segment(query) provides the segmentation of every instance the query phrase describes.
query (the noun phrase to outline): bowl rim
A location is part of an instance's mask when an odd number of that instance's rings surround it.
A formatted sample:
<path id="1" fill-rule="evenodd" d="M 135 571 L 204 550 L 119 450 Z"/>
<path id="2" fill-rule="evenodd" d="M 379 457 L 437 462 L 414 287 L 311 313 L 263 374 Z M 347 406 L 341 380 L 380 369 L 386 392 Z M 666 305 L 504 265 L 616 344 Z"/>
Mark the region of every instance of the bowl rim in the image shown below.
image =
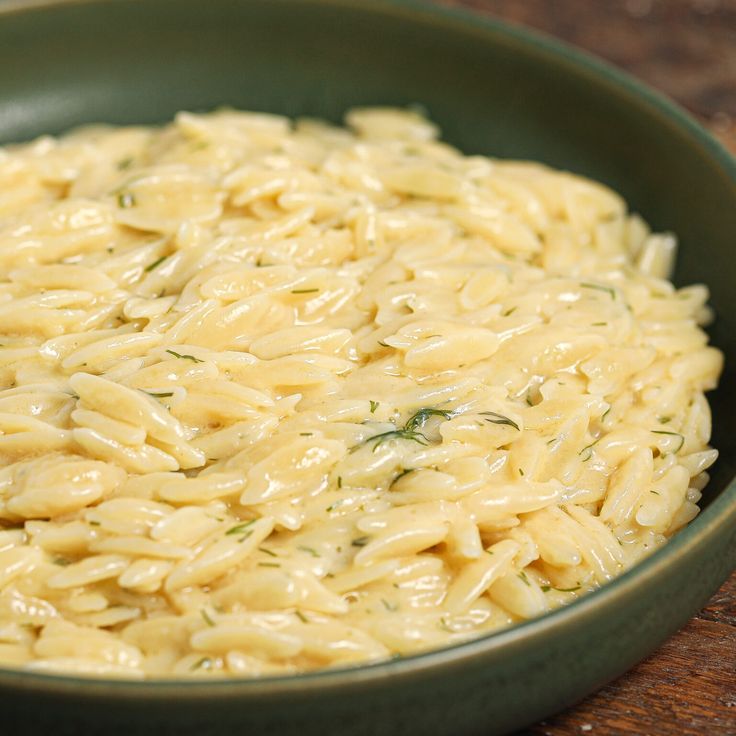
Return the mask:
<path id="1" fill-rule="evenodd" d="M 195 700 L 217 697 L 280 696 L 295 692 L 306 693 L 368 685 L 427 673 L 450 665 L 455 666 L 535 640 L 543 640 L 561 630 L 605 611 L 620 597 L 652 584 L 680 558 L 688 557 L 708 545 L 708 540 L 736 526 L 736 475 L 697 517 L 654 553 L 602 587 L 542 616 L 460 643 L 396 659 L 282 676 L 252 677 L 231 677 L 220 679 L 171 677 L 148 679 L 101 678 L 0 667 L 0 687 L 7 682 L 17 689 L 56 691 L 90 698 L 110 696 L 110 691 L 144 701 L 167 698 L 183 692 Z M 490 43 L 505 42 L 543 56 L 572 73 L 591 78 L 595 84 L 605 84 L 656 114 L 666 123 L 686 135 L 688 144 L 698 146 L 736 187 L 736 158 L 680 105 L 627 72 L 582 49 L 540 31 L 466 9 L 422 0 L 269 0 L 275 2 L 349 9 L 398 18 L 403 22 L 451 27 L 457 32 L 481 37 Z M 6 16 L 57 9 L 63 6 L 98 6 L 145 0 L 5 0 L 0 3 L 0 24 Z"/>

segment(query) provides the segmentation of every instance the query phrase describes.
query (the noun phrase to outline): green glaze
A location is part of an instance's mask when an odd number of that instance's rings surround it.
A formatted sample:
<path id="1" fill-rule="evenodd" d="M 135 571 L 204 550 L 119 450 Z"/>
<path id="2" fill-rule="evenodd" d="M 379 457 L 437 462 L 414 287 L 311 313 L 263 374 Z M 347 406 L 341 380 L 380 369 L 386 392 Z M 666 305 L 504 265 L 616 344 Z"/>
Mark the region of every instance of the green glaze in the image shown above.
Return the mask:
<path id="1" fill-rule="evenodd" d="M 630 668 L 685 622 L 707 599 L 736 563 L 736 485 L 730 483 L 736 469 L 736 164 L 701 128 L 675 106 L 612 68 L 548 39 L 490 21 L 413 2 L 356 0 L 95 0 L 76 2 L 0 2 L 0 141 L 21 140 L 92 121 L 152 123 L 167 120 L 177 109 L 208 109 L 220 105 L 339 119 L 351 104 L 423 104 L 448 138 L 466 152 L 536 159 L 599 179 L 614 187 L 658 229 L 675 230 L 682 242 L 677 281 L 709 283 L 718 319 L 712 330 L 713 341 L 727 353 L 727 367 L 720 390 L 712 396 L 715 421 L 714 444 L 722 450 L 700 516 L 664 549 L 604 589 L 558 612 L 472 643 L 387 664 L 287 678 L 252 681 L 134 683 L 93 681 L 0 671 L 2 734 L 157 734 L 265 734 L 298 736 L 505 733 L 560 709 Z"/>

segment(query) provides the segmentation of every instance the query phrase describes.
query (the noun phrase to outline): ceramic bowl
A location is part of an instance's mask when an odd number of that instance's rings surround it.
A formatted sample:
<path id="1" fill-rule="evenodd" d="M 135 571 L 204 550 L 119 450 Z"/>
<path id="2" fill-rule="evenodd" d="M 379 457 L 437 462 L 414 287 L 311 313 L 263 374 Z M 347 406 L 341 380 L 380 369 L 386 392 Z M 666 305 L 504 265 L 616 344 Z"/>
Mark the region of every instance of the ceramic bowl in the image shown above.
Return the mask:
<path id="1" fill-rule="evenodd" d="M 675 231 L 682 242 L 676 281 L 708 283 L 717 319 L 711 330 L 713 342 L 726 352 L 726 368 L 719 391 L 711 395 L 715 424 L 714 443 L 721 451 L 699 517 L 660 551 L 611 584 L 568 607 L 494 635 L 454 647 L 383 664 L 283 678 L 257 680 L 122 682 L 0 671 L 1 732 L 16 734 L 196 735 L 269 734 L 281 736 L 499 734 L 523 726 L 571 704 L 640 661 L 698 610 L 733 568 L 736 558 L 736 375 L 736 164 L 685 112 L 622 73 L 586 55 L 538 35 L 481 18 L 413 2 L 374 0 L 103 0 L 0 2 L 0 141 L 23 140 L 93 121 L 153 123 L 167 120 L 179 109 L 205 110 L 221 105 L 338 120 L 350 105 L 421 103 L 441 126 L 445 138 L 466 152 L 538 160 L 601 180 L 616 189 L 657 229 Z"/>

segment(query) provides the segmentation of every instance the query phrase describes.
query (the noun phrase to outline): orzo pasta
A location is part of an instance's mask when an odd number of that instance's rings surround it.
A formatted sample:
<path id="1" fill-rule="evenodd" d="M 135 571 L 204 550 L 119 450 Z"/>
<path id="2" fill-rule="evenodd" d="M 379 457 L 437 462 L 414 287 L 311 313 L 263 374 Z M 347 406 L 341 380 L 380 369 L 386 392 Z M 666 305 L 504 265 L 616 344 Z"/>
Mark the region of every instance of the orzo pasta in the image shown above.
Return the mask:
<path id="1" fill-rule="evenodd" d="M 615 193 L 595 182 L 539 165 L 466 156 L 438 140 L 435 126 L 412 112 L 369 108 L 348 113 L 346 128 L 255 113 L 181 114 L 164 129 L 94 127 L 0 151 L 0 665 L 114 677 L 263 676 L 384 659 L 458 642 L 544 613 L 602 585 L 645 556 L 692 519 L 716 451 L 708 447 L 711 415 L 703 392 L 715 386 L 723 358 L 700 327 L 709 320 L 705 286 L 676 289 L 667 281 L 676 250 L 673 236 L 652 233 Z"/>

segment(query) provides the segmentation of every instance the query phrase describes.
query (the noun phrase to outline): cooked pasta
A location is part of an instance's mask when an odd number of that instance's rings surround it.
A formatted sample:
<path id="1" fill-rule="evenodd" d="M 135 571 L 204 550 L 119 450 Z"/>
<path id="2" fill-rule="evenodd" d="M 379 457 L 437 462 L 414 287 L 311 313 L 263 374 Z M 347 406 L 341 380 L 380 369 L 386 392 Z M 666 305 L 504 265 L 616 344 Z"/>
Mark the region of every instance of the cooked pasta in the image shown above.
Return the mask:
<path id="1" fill-rule="evenodd" d="M 676 289 L 668 280 L 677 244 L 672 235 L 654 234 L 618 195 L 598 183 L 536 164 L 466 156 L 438 140 L 436 126 L 412 111 L 373 108 L 350 111 L 346 127 L 247 112 L 181 113 L 166 128 L 89 128 L 0 150 L 0 665 L 40 671 L 129 678 L 263 676 L 376 661 L 460 642 L 543 614 L 605 584 L 657 548 L 698 514 L 698 501 L 717 453 L 708 446 L 712 424 L 704 392 L 715 387 L 723 359 L 701 328 L 710 317 L 705 286 Z"/>

